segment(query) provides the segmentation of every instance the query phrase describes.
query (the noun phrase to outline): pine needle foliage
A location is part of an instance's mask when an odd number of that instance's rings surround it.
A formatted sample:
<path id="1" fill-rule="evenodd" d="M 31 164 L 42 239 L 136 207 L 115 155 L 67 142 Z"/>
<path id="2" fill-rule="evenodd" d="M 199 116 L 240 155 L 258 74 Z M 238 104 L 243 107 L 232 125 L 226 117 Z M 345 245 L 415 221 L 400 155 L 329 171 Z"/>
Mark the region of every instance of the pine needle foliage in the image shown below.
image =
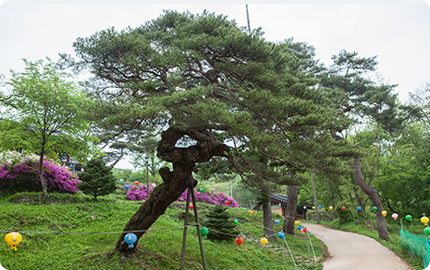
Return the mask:
<path id="1" fill-rule="evenodd" d="M 236 225 L 232 222 L 232 218 L 230 214 L 226 211 L 228 208 L 220 205 L 216 205 L 206 216 L 208 220 L 202 223 L 202 225 L 208 228 L 209 232 L 207 238 L 211 240 L 227 240 L 234 239 L 240 232 L 236 229 Z"/>
<path id="2" fill-rule="evenodd" d="M 93 196 L 96 201 L 98 196 L 102 196 L 110 194 L 114 192 L 116 188 L 115 181 L 112 171 L 112 167 L 106 165 L 102 158 L 95 158 L 90 160 L 84 168 L 84 172 L 79 173 L 79 178 L 82 182 L 79 184 L 79 188 L 84 194 Z"/>

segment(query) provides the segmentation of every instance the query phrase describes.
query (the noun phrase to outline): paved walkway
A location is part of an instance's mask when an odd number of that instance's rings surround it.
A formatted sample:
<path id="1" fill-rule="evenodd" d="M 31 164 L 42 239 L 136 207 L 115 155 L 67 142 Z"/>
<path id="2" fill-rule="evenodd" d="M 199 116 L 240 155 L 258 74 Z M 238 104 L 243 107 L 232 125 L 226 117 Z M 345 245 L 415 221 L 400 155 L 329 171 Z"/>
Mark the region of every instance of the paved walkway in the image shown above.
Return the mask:
<path id="1" fill-rule="evenodd" d="M 389 249 L 383 246 L 375 240 L 366 236 L 354 233 L 331 229 L 321 225 L 305 223 L 307 224 L 302 224 L 307 227 L 310 232 L 325 243 L 331 256 L 324 264 L 324 270 L 413 270 L 410 266 Z"/>

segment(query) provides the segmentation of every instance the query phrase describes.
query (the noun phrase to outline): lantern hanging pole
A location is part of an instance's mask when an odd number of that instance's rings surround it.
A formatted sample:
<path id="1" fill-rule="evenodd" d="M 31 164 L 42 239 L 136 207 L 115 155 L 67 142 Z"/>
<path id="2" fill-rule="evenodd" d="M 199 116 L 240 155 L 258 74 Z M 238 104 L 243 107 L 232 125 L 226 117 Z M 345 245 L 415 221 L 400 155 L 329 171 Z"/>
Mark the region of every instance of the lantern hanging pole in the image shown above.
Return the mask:
<path id="1" fill-rule="evenodd" d="M 283 263 L 285 266 L 285 258 L 284 247 L 284 243 L 282 240 L 282 247 L 283 259 Z"/>
<path id="2" fill-rule="evenodd" d="M 179 270 L 181 270 L 183 269 L 184 261 L 185 250 L 186 242 L 187 229 L 188 221 L 188 214 L 190 195 L 189 191 L 188 189 L 187 196 L 185 211 L 184 224 L 183 238 L 182 245 L 181 258 L 181 262 Z"/>
<path id="3" fill-rule="evenodd" d="M 201 233 L 200 232 L 199 218 L 198 217 L 197 205 L 194 192 L 193 187 L 189 187 L 188 189 L 188 193 L 191 193 L 193 203 L 194 207 L 195 218 L 198 235 L 199 242 L 201 255 L 202 259 L 203 269 L 206 270 L 206 264 L 203 246 L 202 237 Z"/>
<path id="4" fill-rule="evenodd" d="M 308 258 L 310 258 L 310 254 L 309 243 L 308 236 L 309 238 L 308 234 L 308 230 L 307 229 L 306 234 L 307 246 L 308 254 Z"/>
<path id="5" fill-rule="evenodd" d="M 286 245 L 291 257 L 293 262 L 295 266 L 295 269 L 297 269 L 297 265 L 296 264 L 293 256 L 288 244 L 286 240 L 286 237 L 285 236 L 283 240 L 284 240 Z"/>

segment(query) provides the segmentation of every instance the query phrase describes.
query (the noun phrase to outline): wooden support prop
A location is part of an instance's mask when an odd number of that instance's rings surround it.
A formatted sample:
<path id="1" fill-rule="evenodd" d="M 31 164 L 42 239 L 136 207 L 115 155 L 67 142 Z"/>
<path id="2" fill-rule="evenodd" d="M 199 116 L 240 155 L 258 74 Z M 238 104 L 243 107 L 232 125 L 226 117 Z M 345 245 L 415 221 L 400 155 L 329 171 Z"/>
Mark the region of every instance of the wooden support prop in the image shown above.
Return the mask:
<path id="1" fill-rule="evenodd" d="M 183 270 L 185 252 L 186 240 L 188 221 L 188 216 L 190 197 L 190 193 L 191 193 L 194 209 L 193 207 L 196 220 L 195 226 L 196 226 L 200 246 L 200 250 L 202 258 L 203 270 L 207 270 L 203 246 L 202 237 L 200 232 L 200 228 L 198 215 L 197 206 L 195 198 L 194 191 L 192 187 L 188 187 L 186 206 L 185 213 L 183 238 L 181 256 L 181 264 L 179 270 Z"/>

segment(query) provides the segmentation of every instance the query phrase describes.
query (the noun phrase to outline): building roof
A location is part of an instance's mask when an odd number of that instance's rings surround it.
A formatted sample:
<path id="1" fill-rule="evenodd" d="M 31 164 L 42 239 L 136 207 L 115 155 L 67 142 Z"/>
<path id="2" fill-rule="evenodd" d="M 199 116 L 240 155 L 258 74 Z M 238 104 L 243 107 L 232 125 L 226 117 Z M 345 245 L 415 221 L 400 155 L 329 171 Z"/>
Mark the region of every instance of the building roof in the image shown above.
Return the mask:
<path id="1" fill-rule="evenodd" d="M 286 195 L 282 195 L 273 193 L 270 193 L 271 200 L 272 199 L 274 199 L 278 201 L 283 203 L 287 203 L 288 199 Z"/>

